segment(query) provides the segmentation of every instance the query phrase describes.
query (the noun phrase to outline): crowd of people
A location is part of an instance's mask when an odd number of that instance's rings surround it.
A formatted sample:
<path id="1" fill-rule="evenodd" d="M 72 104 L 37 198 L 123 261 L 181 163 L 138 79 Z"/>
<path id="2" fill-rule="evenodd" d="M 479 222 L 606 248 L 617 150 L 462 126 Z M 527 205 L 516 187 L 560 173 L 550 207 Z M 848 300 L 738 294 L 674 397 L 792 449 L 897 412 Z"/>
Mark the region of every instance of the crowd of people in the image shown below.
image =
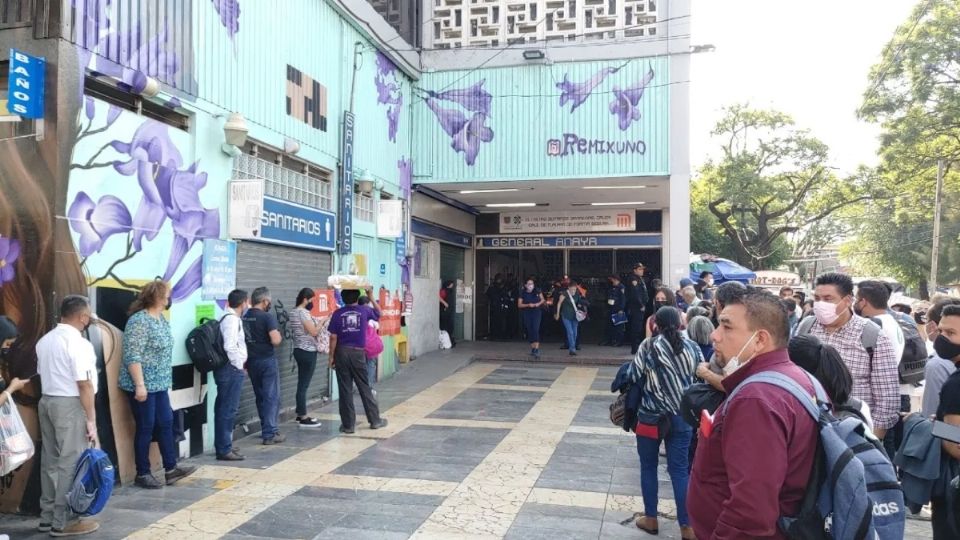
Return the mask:
<path id="1" fill-rule="evenodd" d="M 785 388 L 791 383 L 813 402 L 820 389 L 836 420 L 852 419 L 863 426 L 860 432 L 868 444 L 855 452 L 876 448 L 896 479 L 902 479 L 903 501 L 900 506 L 874 503 L 872 525 L 880 538 L 903 533 L 903 504 L 916 514 L 925 504 L 931 504 L 933 539 L 960 538 L 960 517 L 953 505 L 960 488 L 952 484 L 960 473 L 960 441 L 941 440 L 931 435 L 933 419 L 960 427 L 960 297 L 935 297 L 928 309 L 915 312 L 908 306 L 891 307 L 891 287 L 880 281 L 855 282 L 842 272 L 818 275 L 812 297 L 786 286 L 777 293 L 734 282 L 704 288 L 685 281 L 678 296 L 663 288 L 654 290 L 655 310 L 649 317 L 648 334 L 632 360 L 623 365 L 610 388 L 624 400 L 623 428 L 636 434 L 644 509 L 635 526 L 651 534 L 658 534 L 658 450 L 664 446 L 682 538 L 786 538 L 783 518 L 797 517 L 815 475 L 814 462 L 824 457 L 819 424 L 805 404 Z M 929 455 L 933 456 L 922 474 L 914 455 Z M 915 410 L 910 398 L 922 389 L 922 408 Z M 772 385 L 771 379 L 788 381 Z M 758 379 L 769 384 L 749 384 Z"/>
<path id="2" fill-rule="evenodd" d="M 99 529 L 97 521 L 79 518 L 68 508 L 67 497 L 80 454 L 90 445 L 99 445 L 95 401 L 98 389 L 97 353 L 85 333 L 96 320 L 87 297 L 72 295 L 62 299 L 58 324 L 37 343 L 38 375 L 43 387 L 38 407 L 41 436 L 41 513 L 38 530 L 59 537 L 89 534 Z M 133 445 L 136 470 L 135 486 L 156 490 L 173 484 L 195 472 L 194 467 L 179 464 L 169 392 L 172 387 L 173 336 L 164 312 L 170 309 L 171 289 L 167 282 L 156 280 L 144 285 L 130 308 L 123 335 L 119 387 L 127 397 L 135 426 Z M 341 433 L 354 433 L 356 422 L 352 387 L 357 386 L 371 430 L 386 426 L 372 388 L 377 358 L 368 345 L 375 340 L 379 308 L 368 290 L 361 305 L 361 290 L 344 290 L 339 294 L 342 306 L 327 318 L 319 319 L 311 314 L 314 292 L 307 287 L 299 292 L 288 324 L 298 371 L 295 423 L 303 427 L 318 427 L 321 423 L 307 415 L 307 392 L 321 351 L 329 354 L 329 366 L 336 369 L 340 396 Z M 233 445 L 233 433 L 244 381 L 249 377 L 256 399 L 263 445 L 274 445 L 286 439 L 279 429 L 280 381 L 277 351 L 284 339 L 268 288 L 260 287 L 249 294 L 240 288 L 228 294 L 226 315 L 218 322 L 227 362 L 212 372 L 217 388 L 214 419 L 216 459 L 224 461 L 241 461 L 244 457 Z M 19 337 L 16 327 L 7 317 L 0 317 L 0 351 L 7 351 Z M 28 383 L 22 379 L 12 379 L 0 395 L 0 406 Z M 163 470 L 162 476 L 154 473 L 149 454 L 152 441 L 158 444 Z"/>

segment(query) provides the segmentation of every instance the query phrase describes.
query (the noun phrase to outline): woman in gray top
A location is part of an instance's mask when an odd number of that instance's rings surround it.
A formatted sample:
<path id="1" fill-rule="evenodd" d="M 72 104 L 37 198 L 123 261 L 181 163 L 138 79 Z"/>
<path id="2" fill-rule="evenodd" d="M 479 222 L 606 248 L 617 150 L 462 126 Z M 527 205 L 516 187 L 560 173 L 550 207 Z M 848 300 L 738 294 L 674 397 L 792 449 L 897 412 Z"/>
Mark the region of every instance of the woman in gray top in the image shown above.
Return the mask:
<path id="1" fill-rule="evenodd" d="M 314 292 L 311 288 L 302 288 L 298 294 L 296 301 L 296 307 L 290 317 L 289 324 L 292 333 L 294 344 L 293 354 L 298 367 L 298 381 L 296 395 L 296 421 L 302 427 L 320 427 L 321 423 L 317 420 L 307 416 L 306 402 L 308 389 L 316 368 L 318 351 L 316 339 L 319 333 L 319 326 L 312 315 Z"/>

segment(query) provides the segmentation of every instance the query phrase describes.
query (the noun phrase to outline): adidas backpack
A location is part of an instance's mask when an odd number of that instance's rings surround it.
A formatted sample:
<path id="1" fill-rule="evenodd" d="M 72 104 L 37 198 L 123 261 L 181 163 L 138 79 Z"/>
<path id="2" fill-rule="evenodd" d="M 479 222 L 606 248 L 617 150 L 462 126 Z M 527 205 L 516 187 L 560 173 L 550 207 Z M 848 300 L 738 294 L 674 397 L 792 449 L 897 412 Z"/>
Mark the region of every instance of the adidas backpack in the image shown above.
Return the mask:
<path id="1" fill-rule="evenodd" d="M 826 394 L 819 382 L 811 375 L 807 374 L 816 390 L 816 400 L 793 379 L 780 373 L 767 371 L 749 377 L 730 393 L 724 407 L 748 384 L 761 383 L 777 386 L 787 391 L 801 403 L 818 424 L 819 434 L 816 455 L 799 514 L 795 516 L 781 516 L 778 524 L 788 538 L 798 540 L 902 540 L 904 536 L 906 510 L 903 494 L 894 468 L 882 448 L 881 442 L 865 433 L 865 424 L 854 418 L 838 420 L 830 414 Z"/>
<path id="2" fill-rule="evenodd" d="M 204 374 L 227 364 L 229 359 L 224 349 L 222 335 L 220 331 L 220 320 L 203 318 L 199 326 L 190 331 L 185 341 L 187 353 L 197 370 Z"/>
<path id="3" fill-rule="evenodd" d="M 89 448 L 82 453 L 77 465 L 72 485 L 67 494 L 67 503 L 71 511 L 82 516 L 93 516 L 102 511 L 110 497 L 114 486 L 115 478 L 115 472 L 114 467 L 107 454 L 99 448 Z"/>

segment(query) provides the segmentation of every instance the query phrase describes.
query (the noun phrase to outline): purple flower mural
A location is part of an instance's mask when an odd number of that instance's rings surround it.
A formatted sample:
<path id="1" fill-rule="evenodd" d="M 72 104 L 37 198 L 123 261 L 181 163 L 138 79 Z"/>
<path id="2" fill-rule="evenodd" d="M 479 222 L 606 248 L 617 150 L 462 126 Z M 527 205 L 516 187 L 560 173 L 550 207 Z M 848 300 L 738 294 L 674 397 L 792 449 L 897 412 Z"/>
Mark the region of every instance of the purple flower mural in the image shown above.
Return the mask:
<path id="1" fill-rule="evenodd" d="M 389 58 L 377 50 L 376 57 L 376 63 L 377 69 L 374 81 L 377 94 L 377 105 L 387 105 L 388 139 L 392 142 L 396 142 L 396 137 L 399 127 L 399 122 L 403 104 L 402 88 L 396 67 Z"/>
<path id="2" fill-rule="evenodd" d="M 494 135 L 493 129 L 486 126 L 492 104 L 492 96 L 482 88 L 486 80 L 482 80 L 474 85 L 460 89 L 446 90 L 439 92 L 427 91 L 426 103 L 437 118 L 441 127 L 451 138 L 451 146 L 455 151 L 464 153 L 465 162 L 469 167 L 475 164 L 482 143 L 492 142 Z M 440 101 L 456 104 L 459 108 L 450 108 L 442 106 Z"/>
<path id="3" fill-rule="evenodd" d="M 200 194 L 207 184 L 207 174 L 198 170 L 198 162 L 187 167 L 165 124 L 146 119 L 134 132 L 129 141 L 114 140 L 105 145 L 119 155 L 118 159 L 81 168 L 108 166 L 121 175 L 136 178 L 141 200 L 132 218 L 129 209 L 117 196 L 105 195 L 96 202 L 84 191 L 78 192 L 68 212 L 72 229 L 79 234 L 78 251 L 85 258 L 100 252 L 108 237 L 123 232 L 128 233 L 126 253 L 112 264 L 106 273 L 89 284 L 111 277 L 120 281 L 114 270 L 117 265 L 132 258 L 144 249 L 144 240 L 152 242 L 169 221 L 173 239 L 166 266 L 161 278 L 168 281 L 173 279 L 181 269 L 184 260 L 196 242 L 206 238 L 218 238 L 220 233 L 220 214 L 218 208 L 205 208 L 200 199 Z M 175 285 L 174 302 L 184 299 L 200 288 L 200 279 L 192 275 L 194 263 Z"/>
<path id="4" fill-rule="evenodd" d="M 226 28 L 229 38 L 233 41 L 239 29 L 240 6 L 238 0 L 211 0 L 214 8 L 220 16 L 221 24 Z"/>
<path id="5" fill-rule="evenodd" d="M 398 179 L 401 197 L 405 199 L 410 197 L 412 187 L 413 175 L 412 160 L 410 159 L 401 158 L 397 163 L 398 171 Z"/>
<path id="6" fill-rule="evenodd" d="M 19 257 L 20 251 L 20 245 L 18 241 L 14 239 L 4 237 L 0 237 L 0 288 L 3 284 L 13 280 L 16 274 L 14 264 Z"/>
<path id="7" fill-rule="evenodd" d="M 132 228 L 132 220 L 129 210 L 119 198 L 111 195 L 102 196 L 96 204 L 85 192 L 81 191 L 76 196 L 68 211 L 68 217 L 71 228 L 79 234 L 79 254 L 84 258 L 101 251 L 106 240 L 115 234 L 129 232 Z"/>
<path id="8" fill-rule="evenodd" d="M 603 83 L 606 78 L 610 75 L 617 72 L 620 68 L 609 67 L 600 69 L 592 78 L 580 83 L 573 83 L 569 81 L 569 74 L 564 74 L 564 81 L 556 84 L 556 87 L 561 90 L 560 103 L 561 108 L 565 106 L 568 102 L 572 103 L 570 113 L 573 113 L 579 106 L 583 104 L 592 93 L 596 87 Z"/>
<path id="9" fill-rule="evenodd" d="M 626 89 L 622 90 L 615 86 L 613 89 L 614 98 L 609 105 L 609 112 L 618 117 L 618 126 L 623 131 L 627 130 L 633 122 L 641 119 L 641 112 L 638 106 L 646 88 L 654 78 L 654 72 L 652 66 L 641 81 L 633 86 Z"/>
<path id="10" fill-rule="evenodd" d="M 483 79 L 472 86 L 466 88 L 442 91 L 438 93 L 431 91 L 427 92 L 428 96 L 432 98 L 456 103 L 468 111 L 482 113 L 489 116 L 493 96 L 484 90 L 485 79 Z"/>

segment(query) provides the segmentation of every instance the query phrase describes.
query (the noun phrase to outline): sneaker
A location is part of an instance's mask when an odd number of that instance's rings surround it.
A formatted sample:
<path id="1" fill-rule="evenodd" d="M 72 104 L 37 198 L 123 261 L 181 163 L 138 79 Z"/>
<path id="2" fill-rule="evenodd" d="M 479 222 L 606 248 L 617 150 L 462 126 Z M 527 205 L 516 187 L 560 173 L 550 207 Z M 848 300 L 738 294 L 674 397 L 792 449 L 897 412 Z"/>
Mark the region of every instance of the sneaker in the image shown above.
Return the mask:
<path id="1" fill-rule="evenodd" d="M 52 528 L 52 524 L 50 523 L 46 523 L 42 522 L 38 524 L 37 531 L 40 532 L 49 532 Z"/>
<path id="2" fill-rule="evenodd" d="M 340 434 L 341 433 L 348 434 L 354 434 L 355 430 L 352 428 L 347 428 L 341 425 L 339 429 Z"/>
<path id="3" fill-rule="evenodd" d="M 98 522 L 86 520 L 78 520 L 68 525 L 62 529 L 51 528 L 50 532 L 50 536 L 57 537 L 78 536 L 92 533 L 98 530 L 100 526 Z"/>
<path id="4" fill-rule="evenodd" d="M 170 486 L 192 474 L 196 471 L 196 467 L 186 466 L 177 466 L 170 471 L 166 471 L 166 485 Z"/>
<path id="5" fill-rule="evenodd" d="M 147 489 L 161 489 L 164 485 L 156 479 L 152 474 L 138 475 L 135 480 L 135 485 Z"/>
<path id="6" fill-rule="evenodd" d="M 322 426 L 321 422 L 318 420 L 308 416 L 303 417 L 298 417 L 296 420 L 300 427 L 313 427 L 317 428 Z"/>
<path id="7" fill-rule="evenodd" d="M 286 438 L 282 433 L 278 433 L 273 437 L 269 439 L 264 439 L 263 442 L 264 445 L 273 445 L 285 442 Z"/>
<path id="8" fill-rule="evenodd" d="M 222 461 L 241 461 L 245 459 L 245 457 L 234 450 L 232 450 L 228 453 L 223 455 L 217 455 L 215 459 Z"/>
<path id="9" fill-rule="evenodd" d="M 389 421 L 385 418 L 381 418 L 380 422 L 376 424 L 372 424 L 370 425 L 370 429 L 375 430 L 383 428 L 387 426 Z"/>
<path id="10" fill-rule="evenodd" d="M 541 357 L 541 353 L 539 349 L 536 349 L 533 354 L 536 359 L 538 359 Z"/>

